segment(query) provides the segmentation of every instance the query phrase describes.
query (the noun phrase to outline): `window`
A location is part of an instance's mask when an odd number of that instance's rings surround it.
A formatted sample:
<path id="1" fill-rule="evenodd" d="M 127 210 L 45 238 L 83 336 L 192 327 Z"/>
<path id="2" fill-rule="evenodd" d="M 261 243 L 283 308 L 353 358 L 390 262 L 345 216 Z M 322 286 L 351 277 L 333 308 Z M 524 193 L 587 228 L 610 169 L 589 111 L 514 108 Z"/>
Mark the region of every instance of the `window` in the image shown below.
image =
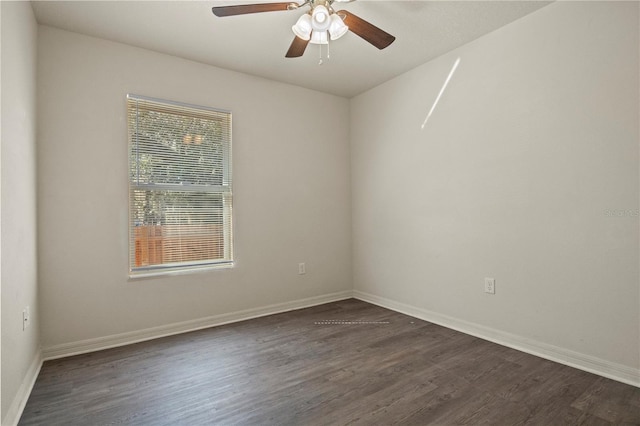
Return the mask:
<path id="1" fill-rule="evenodd" d="M 127 108 L 129 148 L 129 244 L 130 276 L 144 275 L 231 264 L 233 260 L 232 239 L 231 130 L 231 112 L 132 95 L 127 95 Z"/>

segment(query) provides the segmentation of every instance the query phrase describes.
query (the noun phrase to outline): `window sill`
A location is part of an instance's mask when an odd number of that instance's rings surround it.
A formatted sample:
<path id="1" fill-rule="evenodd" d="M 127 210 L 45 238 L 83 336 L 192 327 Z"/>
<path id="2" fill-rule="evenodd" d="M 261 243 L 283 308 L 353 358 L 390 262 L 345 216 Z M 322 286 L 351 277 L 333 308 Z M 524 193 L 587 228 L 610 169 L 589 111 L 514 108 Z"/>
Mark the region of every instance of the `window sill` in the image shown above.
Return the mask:
<path id="1" fill-rule="evenodd" d="M 212 270 L 229 269 L 234 268 L 234 262 L 224 262 L 226 263 L 213 264 L 202 266 L 189 267 L 177 269 L 163 270 L 149 271 L 134 273 L 129 273 L 128 278 L 129 281 L 134 281 L 142 279 L 164 277 L 183 275 L 212 271 Z"/>

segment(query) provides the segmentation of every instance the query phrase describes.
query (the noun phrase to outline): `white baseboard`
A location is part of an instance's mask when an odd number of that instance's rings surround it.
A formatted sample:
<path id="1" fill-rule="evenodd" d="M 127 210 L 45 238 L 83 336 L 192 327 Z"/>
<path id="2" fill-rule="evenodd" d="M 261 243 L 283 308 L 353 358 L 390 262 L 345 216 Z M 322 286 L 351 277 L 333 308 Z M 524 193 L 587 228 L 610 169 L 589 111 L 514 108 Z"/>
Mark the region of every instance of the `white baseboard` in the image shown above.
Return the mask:
<path id="1" fill-rule="evenodd" d="M 13 426 L 17 425 L 28 400 L 43 363 L 42 351 L 38 350 L 27 371 L 25 377 L 6 414 L 2 422 L 2 426 Z"/>
<path id="2" fill-rule="evenodd" d="M 357 299 L 455 330 L 514 349 L 556 362 L 634 386 L 640 387 L 640 371 L 631 367 L 615 363 L 560 347 L 544 343 L 451 317 L 357 290 L 353 290 L 353 297 Z"/>
<path id="3" fill-rule="evenodd" d="M 349 290 L 287 302 L 207 317 L 199 319 L 176 323 L 135 331 L 51 346 L 43 348 L 43 360 L 49 360 L 102 350 L 187 332 L 255 318 L 318 305 L 351 298 L 353 292 Z"/>

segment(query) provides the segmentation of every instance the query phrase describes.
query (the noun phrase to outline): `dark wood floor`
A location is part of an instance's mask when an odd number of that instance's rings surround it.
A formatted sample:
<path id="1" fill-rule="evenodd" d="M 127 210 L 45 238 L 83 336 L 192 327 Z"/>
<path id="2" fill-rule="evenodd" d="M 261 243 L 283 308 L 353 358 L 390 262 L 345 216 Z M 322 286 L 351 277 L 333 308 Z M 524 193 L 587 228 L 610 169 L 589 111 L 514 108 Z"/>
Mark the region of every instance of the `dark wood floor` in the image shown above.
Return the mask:
<path id="1" fill-rule="evenodd" d="M 640 389 L 551 362 L 356 300 L 339 302 L 79 356 L 45 362 L 23 414 L 20 425 L 332 425 L 336 424 L 381 425 L 403 424 L 412 425 L 486 424 L 503 425 L 583 425 L 640 424 Z"/>

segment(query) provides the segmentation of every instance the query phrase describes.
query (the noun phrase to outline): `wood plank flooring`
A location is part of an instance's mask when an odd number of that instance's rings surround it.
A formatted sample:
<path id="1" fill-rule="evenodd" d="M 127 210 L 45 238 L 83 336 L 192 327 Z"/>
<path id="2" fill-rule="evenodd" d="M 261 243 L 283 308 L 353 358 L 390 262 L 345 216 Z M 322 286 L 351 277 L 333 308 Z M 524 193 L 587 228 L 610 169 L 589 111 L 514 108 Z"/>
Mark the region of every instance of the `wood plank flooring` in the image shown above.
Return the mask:
<path id="1" fill-rule="evenodd" d="M 376 306 L 352 299 L 103 351 L 44 363 L 19 425 L 405 425 L 581 425 L 640 425 L 640 389 L 532 356 Z"/>

